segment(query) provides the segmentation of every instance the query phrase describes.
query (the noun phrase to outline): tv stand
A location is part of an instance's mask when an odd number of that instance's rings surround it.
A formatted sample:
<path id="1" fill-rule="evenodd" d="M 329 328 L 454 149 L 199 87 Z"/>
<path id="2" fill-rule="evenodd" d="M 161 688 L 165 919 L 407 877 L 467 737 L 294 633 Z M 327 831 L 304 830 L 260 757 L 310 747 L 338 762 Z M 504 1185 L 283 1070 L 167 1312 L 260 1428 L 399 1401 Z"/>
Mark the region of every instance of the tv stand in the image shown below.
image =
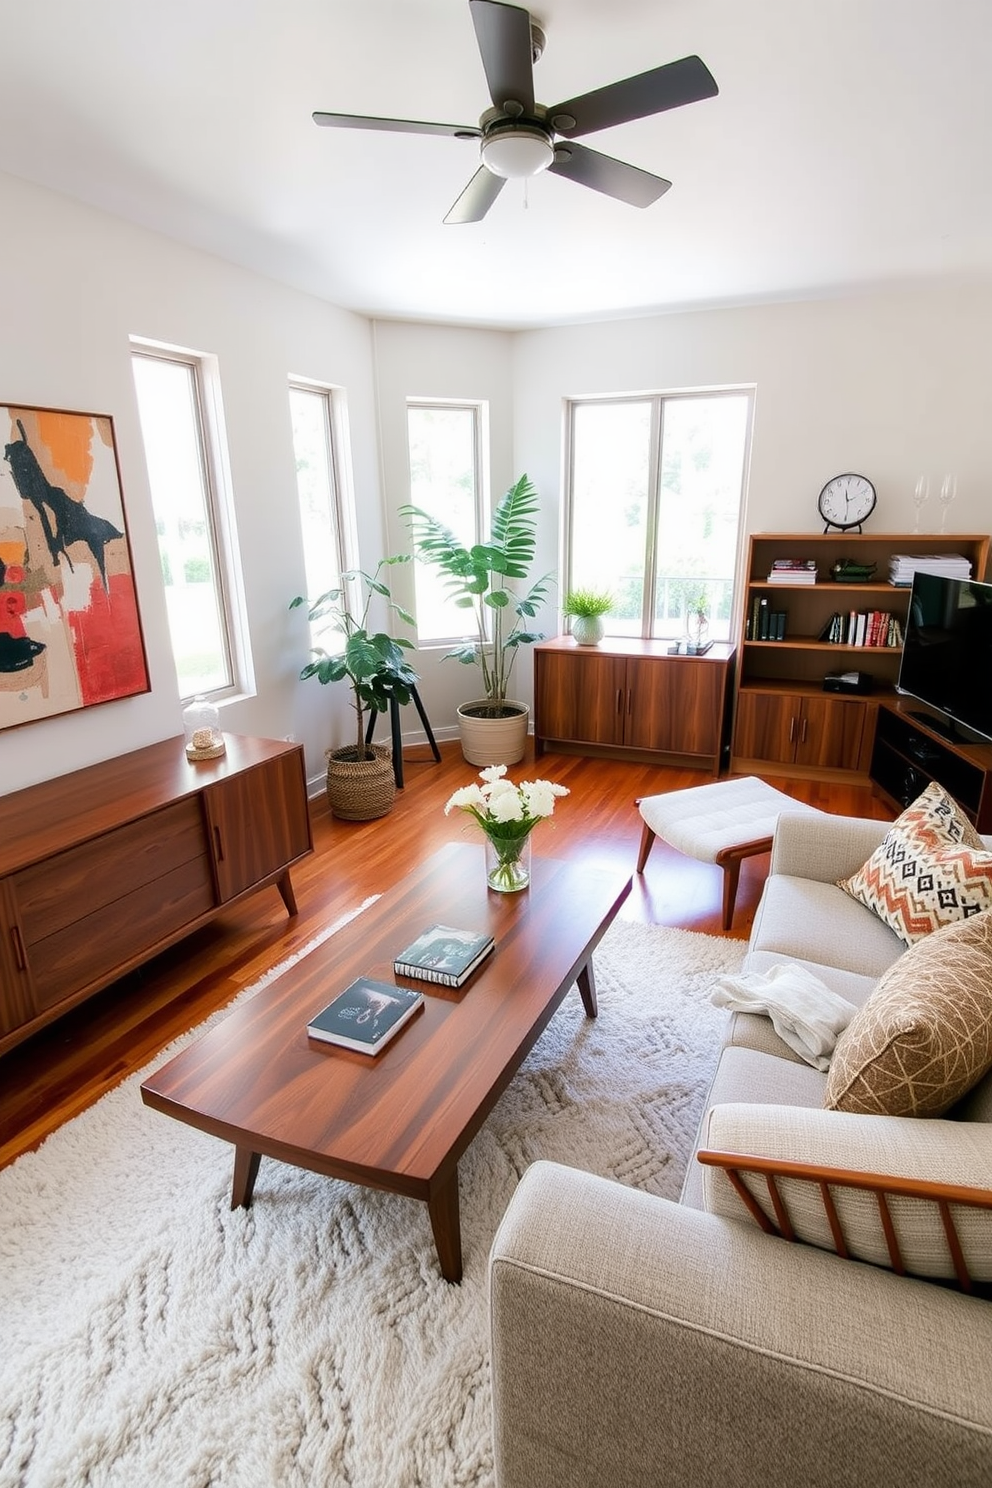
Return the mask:
<path id="1" fill-rule="evenodd" d="M 951 726 L 909 705 L 905 699 L 879 701 L 877 727 L 869 774 L 877 792 L 898 810 L 905 808 L 935 780 L 952 796 L 981 833 L 992 834 L 992 745 L 971 744 L 949 734 Z"/>

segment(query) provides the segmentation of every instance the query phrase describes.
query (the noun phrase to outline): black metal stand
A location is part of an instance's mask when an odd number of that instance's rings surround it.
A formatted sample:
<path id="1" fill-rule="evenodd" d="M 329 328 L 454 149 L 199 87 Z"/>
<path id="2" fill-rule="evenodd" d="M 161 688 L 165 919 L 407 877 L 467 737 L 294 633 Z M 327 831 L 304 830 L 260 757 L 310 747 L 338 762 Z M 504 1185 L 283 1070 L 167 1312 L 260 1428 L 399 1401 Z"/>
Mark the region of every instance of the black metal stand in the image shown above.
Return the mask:
<path id="1" fill-rule="evenodd" d="M 401 790 L 404 786 L 399 705 L 398 701 L 394 695 L 390 700 L 390 722 L 393 770 L 396 787 Z M 441 763 L 441 755 L 416 687 L 412 686 L 410 690 L 412 700 L 418 713 L 432 751 L 435 762 Z M 370 709 L 365 738 L 366 746 L 371 742 L 378 713 L 377 709 Z"/>

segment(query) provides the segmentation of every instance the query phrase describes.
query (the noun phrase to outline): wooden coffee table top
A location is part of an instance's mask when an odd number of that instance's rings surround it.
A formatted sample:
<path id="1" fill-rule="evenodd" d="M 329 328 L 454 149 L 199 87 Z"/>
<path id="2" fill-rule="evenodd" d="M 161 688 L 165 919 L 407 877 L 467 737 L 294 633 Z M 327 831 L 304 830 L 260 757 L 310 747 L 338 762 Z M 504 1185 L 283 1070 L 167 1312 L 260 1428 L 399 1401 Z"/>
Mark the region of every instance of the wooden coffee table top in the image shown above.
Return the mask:
<path id="1" fill-rule="evenodd" d="M 631 881 L 620 874 L 534 856 L 532 886 L 519 894 L 500 894 L 486 888 L 483 845 L 446 846 L 354 920 L 194 1042 L 142 1084 L 144 1102 L 254 1154 L 262 1154 L 330 1175 L 431 1201 L 456 1172 L 460 1156 L 580 973 L 586 975 L 593 950 L 629 892 Z M 421 989 L 426 1005 L 376 1057 L 308 1040 L 307 1020 L 359 974 Z M 433 921 L 493 933 L 496 949 L 462 988 L 456 990 L 393 975 L 392 958 Z"/>

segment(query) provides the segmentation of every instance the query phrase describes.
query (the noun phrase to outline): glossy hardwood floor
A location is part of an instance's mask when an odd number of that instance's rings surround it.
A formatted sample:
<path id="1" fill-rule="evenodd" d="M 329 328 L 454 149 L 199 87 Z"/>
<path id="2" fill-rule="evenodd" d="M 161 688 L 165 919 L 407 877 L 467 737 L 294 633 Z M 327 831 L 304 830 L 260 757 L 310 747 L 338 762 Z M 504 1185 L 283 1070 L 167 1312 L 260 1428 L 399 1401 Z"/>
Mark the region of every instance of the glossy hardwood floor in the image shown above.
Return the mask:
<path id="1" fill-rule="evenodd" d="M 434 762 L 426 745 L 405 751 L 405 785 L 390 816 L 371 823 L 345 823 L 332 818 L 321 800 L 313 804 L 315 853 L 292 871 L 300 914 L 289 920 L 276 889 L 262 891 L 0 1058 L 0 1168 L 33 1147 L 127 1076 L 151 1062 L 169 1042 L 224 1005 L 278 962 L 302 948 L 326 925 L 397 882 L 409 868 L 450 840 L 478 840 L 478 832 L 461 812 L 445 817 L 442 807 L 452 791 L 476 778 L 456 744 L 445 744 L 440 765 Z M 531 753 L 511 773 L 514 779 L 549 778 L 567 786 L 572 794 L 558 803 L 554 818 L 536 829 L 534 852 L 548 856 L 580 855 L 590 863 L 634 872 L 641 825 L 635 798 L 712 780 L 702 772 L 546 753 L 536 764 Z M 642 878 L 636 876 L 622 916 L 720 935 L 721 870 L 678 855 L 657 840 Z M 768 777 L 769 782 L 810 804 L 831 812 L 889 819 L 893 814 L 866 789 Z M 744 862 L 732 935 L 746 939 L 767 868 L 767 857 Z"/>

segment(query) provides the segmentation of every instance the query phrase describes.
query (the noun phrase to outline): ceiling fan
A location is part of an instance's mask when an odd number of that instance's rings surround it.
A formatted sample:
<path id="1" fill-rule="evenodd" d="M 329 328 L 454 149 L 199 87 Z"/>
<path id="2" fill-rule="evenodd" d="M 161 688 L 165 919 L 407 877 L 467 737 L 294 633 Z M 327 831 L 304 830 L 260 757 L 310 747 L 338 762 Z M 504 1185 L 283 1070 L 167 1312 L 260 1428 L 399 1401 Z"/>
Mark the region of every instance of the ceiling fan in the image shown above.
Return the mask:
<path id="1" fill-rule="evenodd" d="M 449 225 L 481 221 L 493 204 L 508 179 L 528 178 L 545 170 L 635 206 L 647 207 L 671 187 L 668 180 L 576 143 L 576 137 L 714 96 L 719 88 L 699 56 L 689 56 L 547 108 L 534 101 L 533 67 L 546 45 L 544 32 L 526 9 L 496 0 L 468 0 L 493 106 L 482 113 L 477 127 L 314 111 L 313 120 L 322 126 L 450 136 L 480 141 L 481 165 L 443 220 Z"/>

